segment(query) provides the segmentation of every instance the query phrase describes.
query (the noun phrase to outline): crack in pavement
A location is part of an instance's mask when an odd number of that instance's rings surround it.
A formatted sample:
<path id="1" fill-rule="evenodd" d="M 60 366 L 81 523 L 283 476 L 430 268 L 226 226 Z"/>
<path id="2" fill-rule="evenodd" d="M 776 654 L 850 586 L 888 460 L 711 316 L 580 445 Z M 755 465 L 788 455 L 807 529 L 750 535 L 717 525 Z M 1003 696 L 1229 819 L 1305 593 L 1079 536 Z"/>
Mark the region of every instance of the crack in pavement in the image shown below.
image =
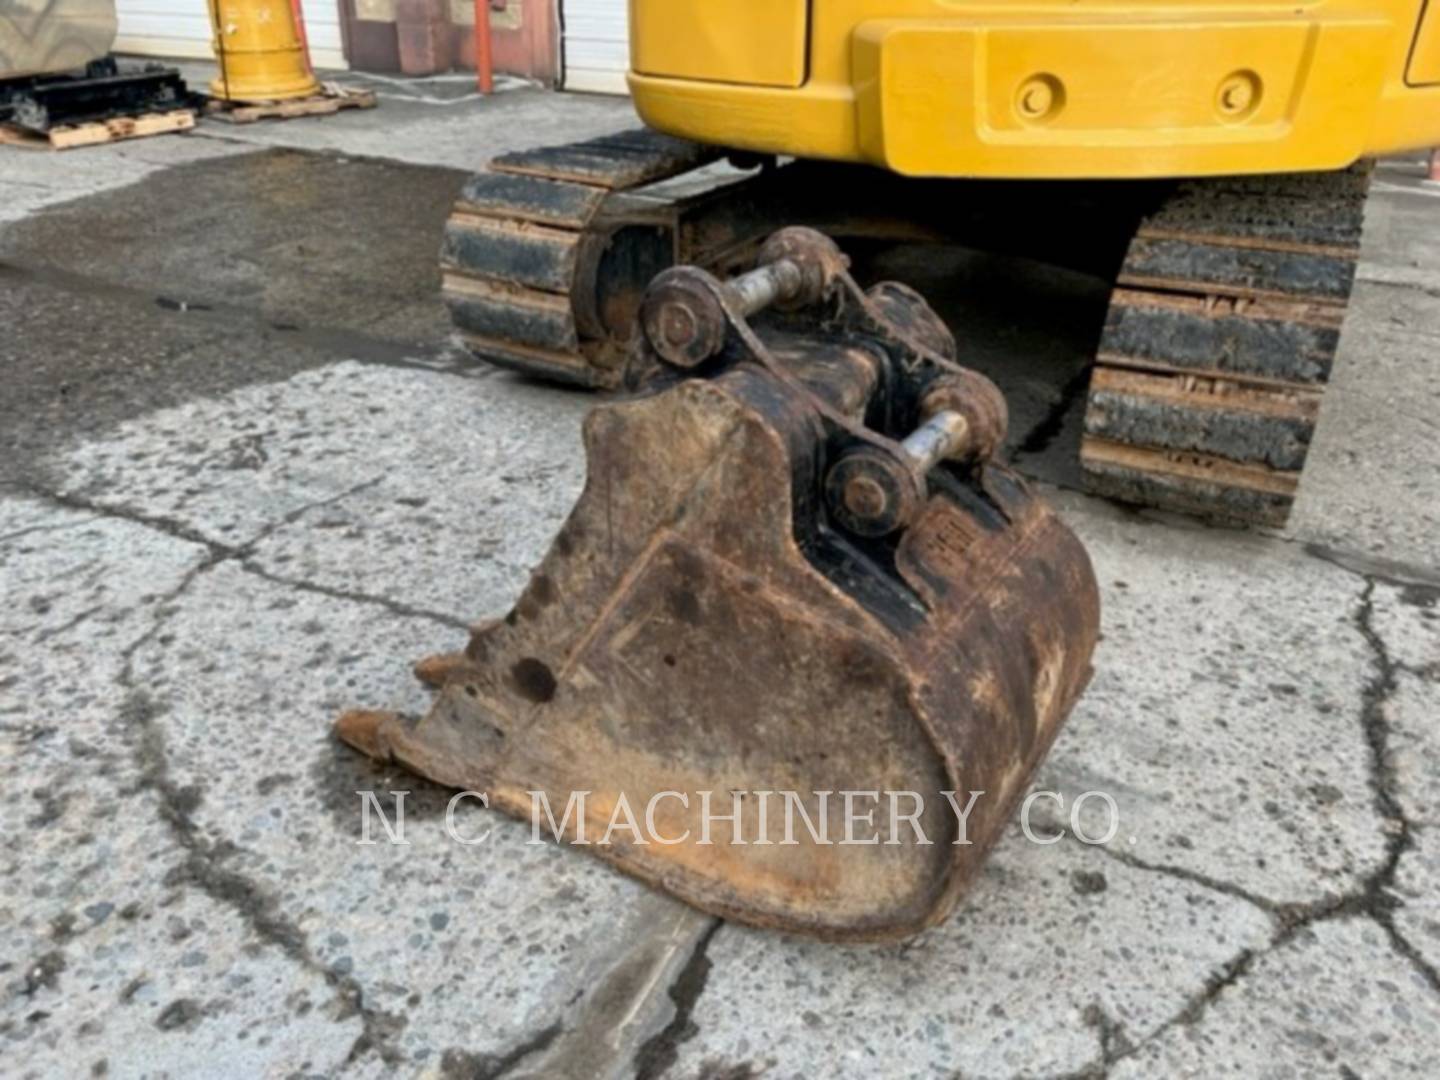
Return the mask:
<path id="1" fill-rule="evenodd" d="M 1020 475 L 1040 488 L 1077 496 L 1087 502 L 1102 505 L 1138 525 L 1167 527 L 1193 533 L 1219 534 L 1235 538 L 1256 538 L 1301 550 L 1304 554 L 1365 580 L 1374 580 L 1400 588 L 1413 586 L 1440 589 L 1440 569 L 1402 560 L 1396 560 L 1335 547 L 1299 536 L 1291 536 L 1262 527 L 1246 529 L 1147 507 L 1092 492 L 1082 486 L 1057 480 L 1028 470 L 1017 461 L 1014 466 Z"/>
<path id="2" fill-rule="evenodd" d="M 1367 882 L 1366 913 L 1385 930 L 1395 951 L 1406 958 L 1434 992 L 1440 993 L 1440 974 L 1402 934 L 1394 920 L 1394 913 L 1403 903 L 1392 891 L 1401 858 L 1415 847 L 1415 827 L 1406 814 L 1398 793 L 1399 783 L 1390 754 L 1390 725 L 1384 711 L 1399 687 L 1399 675 L 1409 669 L 1391 656 L 1382 635 L 1374 625 L 1376 580 L 1368 578 L 1354 622 L 1372 651 L 1375 674 L 1364 696 L 1362 719 L 1372 758 L 1372 783 L 1376 808 L 1390 823 L 1386 864 Z"/>
<path id="3" fill-rule="evenodd" d="M 1086 1009 L 1084 1016 L 1085 1022 L 1096 1029 L 1099 1034 L 1102 1056 L 1105 1060 L 1114 1060 L 1133 1051 L 1133 1045 L 1121 1023 L 1109 1015 L 1097 1002 Z"/>
<path id="4" fill-rule="evenodd" d="M 1392 891 L 1401 860 L 1414 846 L 1414 824 L 1407 818 L 1397 792 L 1398 783 L 1389 754 L 1390 727 L 1384 710 L 1398 687 L 1398 674 L 1413 670 L 1391 657 L 1384 639 L 1374 625 L 1374 595 L 1378 580 L 1338 564 L 1366 581 L 1351 621 L 1371 651 L 1374 674 L 1361 693 L 1359 720 L 1369 751 L 1372 799 L 1385 831 L 1385 858 L 1356 888 L 1342 895 L 1304 903 L 1280 902 L 1255 894 L 1242 887 L 1186 868 L 1149 863 L 1126 852 L 1100 848 L 1105 855 L 1135 869 L 1175 877 L 1254 905 L 1275 920 L 1276 931 L 1262 948 L 1243 948 L 1207 978 L 1204 987 L 1177 1012 L 1138 1042 L 1124 1046 L 1112 1038 L 1108 1044 L 1104 1026 L 1100 1026 L 1101 1056 L 1093 1063 L 1065 1076 L 1065 1080 L 1097 1080 L 1108 1075 L 1113 1066 L 1149 1045 L 1176 1026 L 1194 1026 L 1223 994 L 1247 976 L 1260 958 L 1289 944 L 1303 932 L 1321 922 L 1350 918 L 1368 918 L 1384 931 L 1393 952 L 1409 963 L 1430 989 L 1440 995 L 1440 972 L 1405 938 L 1394 921 L 1394 913 L 1404 902 Z"/>
<path id="5" fill-rule="evenodd" d="M 119 718 L 139 775 L 134 790 L 151 792 L 158 800 L 160 818 L 186 856 L 162 879 L 168 887 L 199 889 L 205 896 L 235 912 L 263 944 L 271 946 L 300 967 L 321 977 L 336 995 L 335 1023 L 358 1017 L 362 1027 L 346 1058 L 347 1065 L 374 1051 L 388 1067 L 400 1063 L 400 1054 L 393 1041 L 407 1023 L 404 1017 L 367 1005 L 362 984 L 351 974 L 342 974 L 320 962 L 310 950 L 305 932 L 284 914 L 279 903 L 260 882 L 226 864 L 244 850 L 229 840 L 214 841 L 205 836 L 193 816 L 204 796 L 198 785 L 179 785 L 171 775 L 167 742 L 158 720 L 168 711 L 135 682 L 134 660 L 141 650 L 159 635 L 176 612 L 175 602 L 221 560 L 207 559 L 188 571 L 180 583 L 158 602 L 150 626 L 125 648 L 115 682 L 125 692 Z"/>
<path id="6" fill-rule="evenodd" d="M 238 564 L 243 571 L 275 584 L 339 600 L 380 607 L 398 616 L 428 620 L 449 628 L 458 629 L 467 634 L 474 628 L 472 623 L 447 614 L 411 605 L 383 596 L 286 577 L 267 570 L 247 560 Z"/>
<path id="7" fill-rule="evenodd" d="M 164 885 L 176 888 L 193 888 L 236 913 L 260 942 L 276 949 L 287 959 L 319 977 L 335 992 L 336 1007 L 333 1019 L 339 1024 L 357 1016 L 362 1027 L 346 1058 L 349 1064 L 374 1051 L 386 1065 L 397 1065 L 401 1056 L 393 1041 L 407 1023 L 404 1017 L 367 1005 L 363 987 L 353 975 L 340 973 L 320 962 L 310 949 L 305 932 L 282 911 L 278 900 L 260 882 L 227 864 L 243 850 L 228 840 L 214 841 L 204 836 L 193 815 L 204 795 L 197 786 L 181 786 L 171 777 L 166 741 L 158 721 L 165 711 L 142 690 L 127 686 L 128 694 L 121 708 L 121 719 L 132 739 L 134 761 L 140 773 L 135 790 L 152 792 L 158 800 L 160 817 L 186 856 L 164 876 Z"/>
<path id="8" fill-rule="evenodd" d="M 621 936 L 618 949 L 604 960 L 604 970 L 589 969 L 585 981 L 566 1002 L 550 1001 L 522 1022 L 522 1030 L 537 1032 L 503 1053 L 470 1051 L 453 1046 L 442 1054 L 440 1074 L 444 1080 L 507 1077 L 517 1080 L 548 1080 L 552 1077 L 591 1077 L 595 1080 L 616 1080 L 633 1072 L 641 1055 L 667 1037 L 663 1032 L 640 1043 L 644 1033 L 660 1029 L 659 1003 L 668 995 L 686 1039 L 695 1032 L 688 1018 L 700 991 L 695 971 L 703 961 L 703 949 L 720 925 L 719 919 L 657 894 L 639 900 L 635 909 L 627 913 L 639 933 Z M 541 1022 L 556 1017 L 542 1029 Z M 677 1031 L 673 1023 L 665 1031 Z"/>
<path id="9" fill-rule="evenodd" d="M 680 1046 L 694 1037 L 700 1030 L 692 1018 L 696 1006 L 705 989 L 712 965 L 707 954 L 712 940 L 725 923 L 717 918 L 700 938 L 686 963 L 667 990 L 676 1010 L 669 1024 L 639 1047 L 634 1058 L 636 1080 L 660 1080 L 678 1060 Z"/>
<path id="10" fill-rule="evenodd" d="M 58 524 L 39 525 L 23 528 L 0 536 L 0 545 L 37 533 L 63 531 L 80 527 L 84 525 L 93 523 L 99 517 L 88 517 L 81 519 Z"/>
<path id="11" fill-rule="evenodd" d="M 670 901 L 664 914 L 645 922 L 653 930 L 657 921 L 666 925 L 621 948 L 607 970 L 590 986 L 580 990 L 564 1005 L 562 1016 L 502 1053 L 476 1053 L 455 1046 L 443 1052 L 439 1074 L 445 1080 L 492 1080 L 513 1076 L 520 1080 L 537 1080 L 554 1076 L 588 1076 L 609 1080 L 631 1073 L 639 1080 L 659 1080 L 677 1064 L 679 1047 L 699 1032 L 692 1016 L 712 967 L 706 951 L 724 921 Z M 670 1021 L 637 1046 L 634 1041 L 660 1019 L 652 1004 L 668 996 L 674 1009 Z M 633 1028 L 635 1039 L 625 1035 Z"/>
<path id="12" fill-rule="evenodd" d="M 238 545 L 215 540 L 201 531 L 170 517 L 145 514 L 126 504 L 111 506 L 72 493 L 52 491 L 31 482 L 8 482 L 1 486 L 11 487 L 63 508 L 92 513 L 90 520 L 102 519 L 121 520 L 160 532 L 172 538 L 204 547 L 209 554 L 205 568 L 231 561 L 243 572 L 278 585 L 339 600 L 381 607 L 398 616 L 423 619 L 468 633 L 472 624 L 466 620 L 378 595 L 287 577 L 265 569 L 252 560 L 259 546 L 281 529 L 293 524 L 312 511 L 333 505 L 380 484 L 385 477 L 378 476 L 354 485 L 337 494 L 305 504 L 264 527 L 248 540 Z"/>
<path id="13" fill-rule="evenodd" d="M 60 625 L 40 632 L 35 639 L 35 644 L 42 644 L 51 639 L 67 633 L 106 609 L 106 604 L 97 604 L 79 612 Z"/>
<path id="14" fill-rule="evenodd" d="M 98 518 L 126 521 L 164 534 L 172 538 L 203 547 L 217 560 L 235 558 L 244 553 L 244 548 L 211 539 L 199 530 L 167 516 L 146 514 L 125 504 L 113 506 L 97 502 L 74 493 L 52 490 L 29 480 L 2 482 L 0 486 L 11 488 L 60 508 L 93 515 L 87 520 L 92 522 Z M 260 542 L 258 536 L 252 543 Z"/>
<path id="15" fill-rule="evenodd" d="M 345 1061 L 350 1065 L 374 1051 L 388 1067 L 401 1060 L 394 1039 L 407 1023 L 406 1018 L 366 1005 L 363 986 L 352 976 L 329 969 L 312 954 L 303 931 L 282 913 L 277 900 L 258 882 L 226 864 L 243 850 L 229 841 L 215 842 L 204 836 L 192 816 L 202 797 L 198 788 L 179 786 L 170 775 L 166 739 L 158 722 L 165 710 L 135 684 L 134 658 L 159 635 L 176 610 L 174 605 L 200 577 L 224 563 L 277 583 L 353 602 L 379 603 L 396 613 L 427 618 L 467 630 L 464 621 L 377 598 L 271 576 L 249 559 L 268 537 L 312 511 L 340 502 L 382 482 L 379 475 L 329 497 L 308 503 L 270 523 L 241 545 L 219 541 L 176 519 L 144 513 L 127 505 L 109 506 L 73 493 L 52 491 L 32 482 L 4 484 L 56 507 L 93 515 L 85 520 L 122 520 L 203 549 L 205 556 L 185 573 L 177 585 L 157 600 L 149 626 L 122 650 L 116 682 L 126 693 L 120 717 L 132 747 L 132 756 L 139 771 L 137 789 L 151 792 L 159 800 L 161 818 L 187 856 L 165 878 L 166 885 L 195 888 L 238 913 L 257 938 L 307 970 L 321 976 L 337 995 L 336 1022 L 359 1016 L 362 1028 Z"/>
<path id="16" fill-rule="evenodd" d="M 1252 892 L 1239 885 L 1184 867 L 1167 864 L 1150 862 L 1121 849 L 1113 849 L 1106 845 L 1097 849 L 1104 855 L 1124 865 L 1140 871 L 1165 875 L 1193 883 L 1209 890 L 1221 893 L 1250 904 L 1273 916 L 1277 914 L 1284 905 L 1261 895 Z M 1079 840 L 1067 834 L 1067 838 Z"/>
<path id="17" fill-rule="evenodd" d="M 1340 549 L 1316 543 L 1277 537 L 1291 543 L 1300 543 L 1306 554 L 1370 583 L 1381 583 L 1397 588 L 1440 589 L 1440 570 Z"/>
<path id="18" fill-rule="evenodd" d="M 74 492 L 52 491 L 32 481 L 11 482 L 5 484 L 64 508 L 88 512 L 100 517 L 122 520 L 164 533 L 170 537 L 205 547 L 215 562 L 247 558 L 254 555 L 259 546 L 281 529 L 295 523 L 312 511 L 328 507 L 379 485 L 385 478 L 383 474 L 353 485 L 333 495 L 311 501 L 290 511 L 261 528 L 253 537 L 238 545 L 211 538 L 201 530 L 169 516 L 148 514 L 125 503 L 114 505 L 102 503 Z"/>
<path id="19" fill-rule="evenodd" d="M 559 1020 L 501 1054 L 474 1054 L 453 1048 L 446 1051 L 441 1057 L 440 1074 L 441 1080 L 500 1080 L 529 1058 L 544 1051 L 562 1034 L 563 1026 Z"/>
<path id="20" fill-rule="evenodd" d="M 164 879 L 166 886 L 194 888 L 237 913 L 259 941 L 277 949 L 283 956 L 322 978 L 336 994 L 335 1022 L 358 1017 L 362 1027 L 346 1058 L 347 1065 L 375 1052 L 388 1067 L 398 1064 L 401 1055 L 394 1041 L 407 1022 L 404 1017 L 367 1005 L 362 985 L 353 975 L 336 972 L 319 961 L 310 950 L 305 932 L 282 912 L 278 901 L 257 881 L 227 864 L 244 850 L 229 840 L 214 841 L 205 836 L 193 816 L 204 794 L 197 786 L 180 786 L 171 776 L 166 739 L 159 721 L 167 710 L 136 683 L 135 658 L 158 636 L 177 611 L 176 602 L 204 575 L 223 563 L 234 563 L 243 569 L 248 555 L 274 532 L 311 511 L 352 496 L 381 482 L 378 476 L 330 497 L 304 505 L 265 527 L 242 546 L 220 543 L 173 519 L 142 514 L 128 507 L 108 507 L 72 494 L 49 491 L 32 484 L 11 485 L 53 505 L 139 525 L 201 548 L 206 555 L 185 573 L 178 584 L 156 600 L 149 625 L 120 652 L 116 684 L 125 694 L 118 717 L 139 775 L 134 790 L 150 792 L 158 799 L 160 817 L 186 856 Z"/>

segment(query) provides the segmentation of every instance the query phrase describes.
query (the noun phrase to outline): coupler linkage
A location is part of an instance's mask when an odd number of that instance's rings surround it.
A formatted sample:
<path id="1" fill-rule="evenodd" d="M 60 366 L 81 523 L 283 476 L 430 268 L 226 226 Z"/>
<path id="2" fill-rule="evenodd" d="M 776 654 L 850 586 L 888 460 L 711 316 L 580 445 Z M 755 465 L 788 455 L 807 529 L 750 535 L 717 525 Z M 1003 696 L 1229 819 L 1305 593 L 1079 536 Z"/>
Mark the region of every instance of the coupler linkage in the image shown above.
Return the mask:
<path id="1" fill-rule="evenodd" d="M 782 379 L 795 380 L 746 322 L 773 307 L 788 313 L 804 312 L 804 319 L 834 339 L 869 337 L 885 346 L 850 373 L 849 408 L 819 406 L 827 437 L 846 443 L 830 466 L 824 487 L 830 513 L 845 529 L 861 537 L 880 539 L 911 524 L 927 496 L 928 473 L 942 462 L 973 467 L 989 462 L 1004 440 L 1009 416 L 1002 394 L 987 378 L 957 366 L 954 337 L 919 295 L 904 285 L 885 283 L 866 295 L 848 275 L 848 261 L 829 238 L 810 229 L 790 228 L 776 234 L 763 247 L 757 269 L 724 283 L 699 267 L 677 267 L 658 276 L 642 303 L 640 358 L 632 384 L 651 378 L 657 364 L 692 374 L 703 374 L 705 364 L 757 361 Z M 869 406 L 882 379 L 890 386 L 879 402 L 884 415 L 857 414 L 856 403 Z M 898 426 L 914 428 L 905 436 L 885 437 Z"/>

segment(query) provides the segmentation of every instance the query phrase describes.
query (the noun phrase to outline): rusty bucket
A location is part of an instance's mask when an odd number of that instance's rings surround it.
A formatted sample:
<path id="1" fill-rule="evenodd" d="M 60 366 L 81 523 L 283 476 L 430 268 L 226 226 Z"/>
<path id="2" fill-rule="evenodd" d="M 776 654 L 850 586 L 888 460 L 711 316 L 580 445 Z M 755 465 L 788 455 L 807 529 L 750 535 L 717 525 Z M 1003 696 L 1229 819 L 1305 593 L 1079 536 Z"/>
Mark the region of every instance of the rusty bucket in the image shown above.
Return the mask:
<path id="1" fill-rule="evenodd" d="M 829 239 L 806 230 L 785 230 L 766 243 L 758 270 L 727 282 L 688 266 L 663 273 L 646 295 L 629 370 L 634 396 L 595 408 L 585 426 L 589 481 L 576 507 L 511 614 L 476 631 L 464 653 L 424 662 L 417 670 L 439 693 L 426 717 L 357 711 L 340 719 L 338 735 L 364 753 L 454 787 L 483 793 L 497 807 L 704 910 L 742 922 L 836 939 L 898 939 L 944 919 L 972 879 L 1090 677 L 1100 607 L 1091 562 L 1073 533 L 996 456 L 1007 425 L 1004 401 L 989 381 L 957 364 L 951 334 L 915 293 L 893 284 L 862 292 Z"/>

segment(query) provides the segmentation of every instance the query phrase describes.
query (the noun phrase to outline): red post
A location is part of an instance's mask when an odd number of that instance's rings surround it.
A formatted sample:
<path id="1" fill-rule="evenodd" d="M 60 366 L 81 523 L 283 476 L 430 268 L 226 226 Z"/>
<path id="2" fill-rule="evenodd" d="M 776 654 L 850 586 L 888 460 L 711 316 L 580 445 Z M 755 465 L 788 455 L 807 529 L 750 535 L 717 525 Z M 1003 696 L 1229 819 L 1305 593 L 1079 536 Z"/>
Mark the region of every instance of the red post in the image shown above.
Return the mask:
<path id="1" fill-rule="evenodd" d="M 475 50 L 478 90 L 487 95 L 494 93 L 493 53 L 490 20 L 490 0 L 475 0 Z"/>
<path id="2" fill-rule="evenodd" d="M 1440 182 L 1440 149 L 1433 149 L 1429 158 L 1428 179 L 1433 182 Z"/>

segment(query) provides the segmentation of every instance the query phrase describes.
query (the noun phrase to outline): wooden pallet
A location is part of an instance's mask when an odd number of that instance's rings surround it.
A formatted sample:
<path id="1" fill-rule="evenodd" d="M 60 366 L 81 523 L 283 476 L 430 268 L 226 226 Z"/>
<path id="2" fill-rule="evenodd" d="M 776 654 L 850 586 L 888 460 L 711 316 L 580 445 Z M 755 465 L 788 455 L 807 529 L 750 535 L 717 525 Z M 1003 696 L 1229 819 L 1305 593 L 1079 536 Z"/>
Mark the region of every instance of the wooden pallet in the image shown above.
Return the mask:
<path id="1" fill-rule="evenodd" d="M 178 109 L 165 112 L 116 117 L 81 124 L 56 126 L 47 132 L 40 132 L 9 124 L 0 124 L 0 145 L 10 145 L 34 149 L 64 150 L 156 135 L 188 131 L 196 125 L 196 113 L 189 109 Z"/>
<path id="2" fill-rule="evenodd" d="M 251 123 L 269 119 L 280 120 L 332 114 L 345 109 L 375 107 L 377 103 L 376 95 L 371 91 L 324 83 L 320 94 L 306 98 L 266 102 L 232 102 L 217 98 L 209 98 L 205 106 L 205 115 L 209 118 L 237 124 Z"/>

